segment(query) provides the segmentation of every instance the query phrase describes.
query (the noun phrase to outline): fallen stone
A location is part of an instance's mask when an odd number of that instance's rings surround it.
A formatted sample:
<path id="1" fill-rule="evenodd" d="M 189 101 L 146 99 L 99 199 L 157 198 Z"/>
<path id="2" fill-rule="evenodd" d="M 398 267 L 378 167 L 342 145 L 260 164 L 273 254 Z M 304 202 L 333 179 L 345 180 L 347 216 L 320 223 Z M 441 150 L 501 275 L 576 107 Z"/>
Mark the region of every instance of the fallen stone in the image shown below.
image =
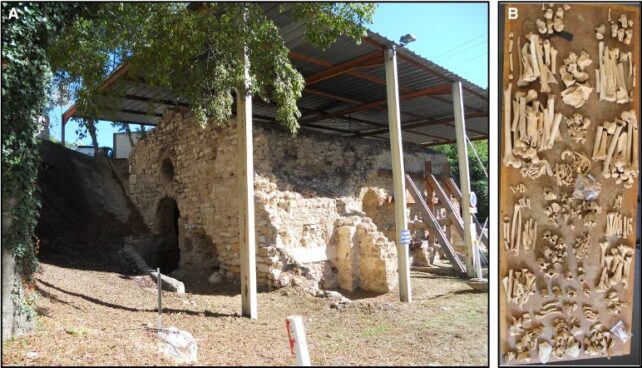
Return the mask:
<path id="1" fill-rule="evenodd" d="M 169 276 L 175 279 L 182 281 L 184 281 L 189 278 L 190 274 L 190 272 L 184 270 L 178 269 L 176 269 L 169 273 Z"/>
<path id="2" fill-rule="evenodd" d="M 175 279 L 161 273 L 161 288 L 164 290 L 176 292 L 180 294 L 185 293 L 185 288 L 183 283 Z M 149 274 L 153 278 L 155 282 L 158 278 L 158 271 L 150 271 Z"/>
<path id="3" fill-rule="evenodd" d="M 223 279 L 222 275 L 217 271 L 216 271 L 210 275 L 208 279 L 208 282 L 212 284 L 216 284 L 221 282 Z"/>
<path id="4" fill-rule="evenodd" d="M 25 357 L 28 359 L 36 359 L 38 358 L 38 354 L 39 353 L 32 351 L 25 353 Z"/>
<path id="5" fill-rule="evenodd" d="M 120 252 L 124 255 L 129 258 L 133 261 L 140 272 L 146 273 L 150 275 L 156 283 L 158 277 L 158 273 L 154 270 L 149 267 L 143 259 L 131 245 L 127 245 L 122 248 Z M 161 288 L 164 290 L 176 292 L 180 294 L 185 293 L 185 288 L 183 283 L 173 278 L 166 275 L 161 274 Z"/>
<path id="6" fill-rule="evenodd" d="M 159 330 L 157 334 L 161 340 L 160 349 L 161 352 L 178 363 L 193 363 L 197 362 L 197 353 L 198 347 L 196 342 L 191 333 L 173 327 L 169 327 L 171 328 Z"/>

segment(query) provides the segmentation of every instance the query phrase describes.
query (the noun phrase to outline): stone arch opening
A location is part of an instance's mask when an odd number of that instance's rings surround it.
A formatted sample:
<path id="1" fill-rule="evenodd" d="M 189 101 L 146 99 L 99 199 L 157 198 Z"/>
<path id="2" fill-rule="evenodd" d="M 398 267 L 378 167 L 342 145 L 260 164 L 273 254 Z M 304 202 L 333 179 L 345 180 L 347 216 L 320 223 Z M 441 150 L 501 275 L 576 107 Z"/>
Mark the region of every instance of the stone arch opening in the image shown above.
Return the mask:
<path id="1" fill-rule="evenodd" d="M 162 161 L 160 170 L 161 180 L 164 184 L 168 183 L 172 181 L 174 176 L 174 167 L 172 161 L 168 158 L 166 158 Z"/>
<path id="2" fill-rule="evenodd" d="M 160 267 L 162 273 L 167 274 L 179 267 L 180 256 L 179 239 L 179 224 L 180 212 L 174 199 L 166 197 L 160 200 L 158 205 L 156 214 L 157 220 L 157 231 L 160 238 L 156 251 L 152 254 L 150 266 L 154 268 Z"/>

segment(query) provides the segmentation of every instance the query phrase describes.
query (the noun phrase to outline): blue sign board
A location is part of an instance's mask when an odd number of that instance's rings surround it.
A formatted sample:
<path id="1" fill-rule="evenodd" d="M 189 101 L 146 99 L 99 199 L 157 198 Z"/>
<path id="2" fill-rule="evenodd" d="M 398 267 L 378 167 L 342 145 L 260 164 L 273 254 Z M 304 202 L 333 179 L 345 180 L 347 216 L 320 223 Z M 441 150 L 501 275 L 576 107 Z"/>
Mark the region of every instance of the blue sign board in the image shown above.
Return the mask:
<path id="1" fill-rule="evenodd" d="M 401 230 L 400 235 L 400 239 L 401 245 L 405 245 L 406 246 L 410 245 L 411 241 L 411 237 L 410 232 L 409 230 Z"/>

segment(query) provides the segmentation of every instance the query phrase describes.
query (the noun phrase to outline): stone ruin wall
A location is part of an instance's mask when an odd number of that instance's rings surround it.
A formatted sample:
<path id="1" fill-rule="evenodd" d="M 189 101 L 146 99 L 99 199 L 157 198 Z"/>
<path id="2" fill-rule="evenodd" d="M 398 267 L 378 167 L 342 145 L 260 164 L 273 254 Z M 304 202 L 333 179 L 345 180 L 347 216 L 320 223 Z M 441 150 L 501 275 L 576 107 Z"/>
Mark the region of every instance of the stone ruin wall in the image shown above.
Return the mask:
<path id="1" fill-rule="evenodd" d="M 377 292 L 387 292 L 397 284 L 397 268 L 393 204 L 386 200 L 392 193 L 392 178 L 378 175 L 378 169 L 391 169 L 389 150 L 384 142 L 342 138 L 302 131 L 295 137 L 272 124 L 255 123 L 254 136 L 255 200 L 257 253 L 257 281 L 260 286 L 275 287 L 304 283 L 323 288 L 360 289 Z M 179 227 L 180 270 L 217 271 L 226 279 L 240 279 L 239 250 L 236 127 L 233 119 L 225 126 L 200 128 L 186 113 L 168 111 L 157 128 L 135 146 L 129 157 L 129 187 L 131 199 L 153 232 L 160 232 L 157 210 L 161 198 L 175 199 L 180 212 Z M 427 153 L 421 147 L 406 147 L 405 168 L 407 172 L 422 172 L 425 160 L 433 161 L 433 171 L 438 172 L 446 167 L 446 156 Z M 173 166 L 173 177 L 169 178 L 160 167 L 169 159 Z"/>

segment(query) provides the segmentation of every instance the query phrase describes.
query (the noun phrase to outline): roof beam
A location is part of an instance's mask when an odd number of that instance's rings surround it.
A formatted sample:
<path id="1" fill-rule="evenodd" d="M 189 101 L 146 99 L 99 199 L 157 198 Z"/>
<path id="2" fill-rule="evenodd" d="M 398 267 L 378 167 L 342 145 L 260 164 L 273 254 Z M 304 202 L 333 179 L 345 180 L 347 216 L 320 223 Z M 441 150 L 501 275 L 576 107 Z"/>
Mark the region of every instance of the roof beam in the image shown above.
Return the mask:
<path id="1" fill-rule="evenodd" d="M 122 98 L 134 101 L 150 103 L 159 104 L 167 106 L 176 106 L 188 108 L 190 107 L 190 105 L 185 103 L 171 101 L 171 100 L 156 99 L 150 98 L 135 95 L 131 95 L 127 94 Z"/>
<path id="2" fill-rule="evenodd" d="M 379 107 L 387 104 L 387 99 L 383 99 L 371 102 L 333 112 L 303 120 L 306 123 L 323 120 L 329 118 L 342 116 L 356 112 Z M 422 96 L 437 94 L 448 94 L 451 90 L 451 84 L 445 84 L 437 86 L 426 88 L 404 94 L 398 97 L 400 101 L 406 100 Z"/>
<path id="3" fill-rule="evenodd" d="M 457 143 L 456 142 L 456 140 L 449 140 L 445 141 L 437 142 L 432 142 L 424 144 L 422 143 L 421 145 L 429 147 L 434 146 Z M 477 137 L 469 138 L 469 140 L 472 141 L 486 140 L 489 138 L 485 136 L 481 136 Z"/>
<path id="4" fill-rule="evenodd" d="M 384 61 L 382 51 L 375 51 L 375 52 L 367 54 L 345 62 L 335 65 L 305 78 L 306 84 L 308 86 L 344 73 L 357 67 L 362 66 L 382 65 Z"/>
<path id="5" fill-rule="evenodd" d="M 100 87 L 99 85 L 98 91 L 101 92 L 105 90 L 119 79 L 123 77 L 128 74 L 129 68 L 129 63 L 123 63 L 115 69 L 112 72 L 106 79 L 102 81 Z M 77 106 L 75 102 L 68 110 L 63 113 L 62 118 L 62 123 L 65 124 L 77 111 Z"/>
<path id="6" fill-rule="evenodd" d="M 422 127 L 429 126 L 433 125 L 446 124 L 454 122 L 454 117 L 446 117 L 448 118 L 436 119 L 428 119 L 424 121 L 414 122 L 407 124 L 402 126 L 402 130 L 404 130 Z M 360 134 L 354 136 L 360 136 L 360 137 L 376 135 L 388 132 L 388 129 L 381 129 L 372 131 L 360 133 Z M 487 116 L 489 114 L 485 113 L 473 113 L 467 114 L 465 118 L 468 119 Z"/>
<path id="7" fill-rule="evenodd" d="M 427 65 L 426 65 L 403 53 L 403 48 L 398 48 L 399 51 L 398 56 L 401 60 L 405 61 L 429 72 L 439 77 L 444 80 L 448 81 L 452 83 L 458 80 L 448 77 L 442 73 Z M 367 36 L 362 40 L 376 47 L 384 49 L 386 46 L 373 39 Z M 470 93 L 479 97 L 484 100 L 488 101 L 488 97 L 474 90 L 467 86 L 463 86 L 463 89 Z"/>
<path id="8" fill-rule="evenodd" d="M 327 61 L 313 57 L 293 51 L 290 51 L 289 56 L 292 59 L 301 61 L 329 68 L 333 67 L 333 64 Z M 372 76 L 357 70 L 352 69 L 345 71 L 345 74 L 351 75 L 361 79 L 371 81 L 371 82 L 385 86 L 386 82 L 384 79 Z M 438 96 L 427 96 L 427 97 L 446 104 L 450 106 L 452 102 Z M 324 97 L 332 98 L 336 100 L 346 102 L 344 97 L 328 94 Z M 309 92 L 313 94 L 321 95 L 319 91 L 310 89 L 307 84 L 303 92 Z M 400 84 L 399 88 L 402 93 L 412 91 Z M 402 115 L 424 118 L 424 117 L 401 111 Z M 465 106 L 465 109 L 469 109 L 473 111 L 484 111 L 479 109 Z"/>

